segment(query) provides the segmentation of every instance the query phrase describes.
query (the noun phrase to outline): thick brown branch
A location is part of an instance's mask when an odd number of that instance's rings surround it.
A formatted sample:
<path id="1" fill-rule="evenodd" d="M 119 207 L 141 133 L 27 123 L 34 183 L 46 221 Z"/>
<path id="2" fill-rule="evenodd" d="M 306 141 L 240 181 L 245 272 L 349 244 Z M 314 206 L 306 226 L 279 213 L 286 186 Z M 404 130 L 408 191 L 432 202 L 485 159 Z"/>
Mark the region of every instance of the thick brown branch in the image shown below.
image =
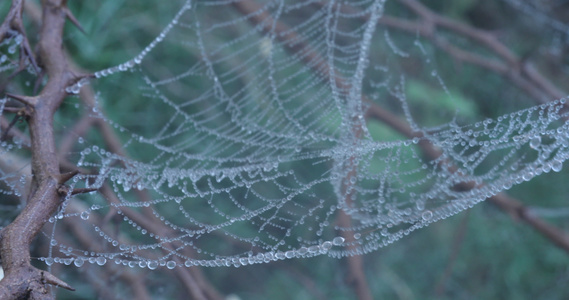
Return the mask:
<path id="1" fill-rule="evenodd" d="M 8 226 L 2 230 L 0 250 L 5 277 L 0 283 L 0 299 L 17 299 L 26 297 L 32 299 L 48 299 L 52 298 L 44 284 L 50 284 L 67 288 L 71 288 L 54 276 L 31 266 L 29 250 L 32 241 L 52 214 L 56 211 L 60 204 L 60 197 L 58 190 L 59 163 L 57 158 L 53 128 L 53 115 L 66 96 L 65 88 L 77 79 L 70 71 L 63 51 L 62 39 L 63 29 L 65 22 L 65 9 L 66 2 L 62 0 L 43 0 L 43 24 L 40 31 L 40 39 L 38 45 L 38 52 L 49 80 L 38 96 L 26 98 L 26 104 L 33 108 L 27 119 L 30 134 L 32 157 L 32 169 L 33 179 L 29 201 L 18 217 Z M 18 5 L 16 14 L 20 20 L 23 1 L 15 0 L 12 5 Z M 0 32 L 0 37 L 4 38 L 4 33 Z"/>

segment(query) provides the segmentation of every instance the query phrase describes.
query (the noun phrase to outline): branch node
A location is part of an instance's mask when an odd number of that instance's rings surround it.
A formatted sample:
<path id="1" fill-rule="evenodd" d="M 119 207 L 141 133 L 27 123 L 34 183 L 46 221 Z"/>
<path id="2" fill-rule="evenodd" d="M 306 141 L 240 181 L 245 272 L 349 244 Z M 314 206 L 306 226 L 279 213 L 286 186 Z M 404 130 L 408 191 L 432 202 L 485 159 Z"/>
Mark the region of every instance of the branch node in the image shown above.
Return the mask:
<path id="1" fill-rule="evenodd" d="M 57 189 L 57 191 L 60 196 L 64 196 L 68 194 L 69 192 L 69 187 L 65 185 L 61 184 Z"/>

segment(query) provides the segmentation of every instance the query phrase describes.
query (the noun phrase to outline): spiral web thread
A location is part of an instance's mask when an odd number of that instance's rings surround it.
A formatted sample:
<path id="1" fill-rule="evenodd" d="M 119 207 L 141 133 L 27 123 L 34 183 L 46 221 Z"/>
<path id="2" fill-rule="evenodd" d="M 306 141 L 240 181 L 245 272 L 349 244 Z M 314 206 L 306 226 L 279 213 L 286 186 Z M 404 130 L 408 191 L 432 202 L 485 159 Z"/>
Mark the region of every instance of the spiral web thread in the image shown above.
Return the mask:
<path id="1" fill-rule="evenodd" d="M 415 123 L 405 100 L 405 79 L 389 64 L 388 55 L 404 58 L 425 51 L 418 40 L 407 49 L 392 40 L 388 31 L 375 23 L 383 14 L 384 1 L 364 0 L 348 4 L 286 1 L 270 1 L 247 13 L 238 13 L 232 1 L 185 1 L 170 23 L 146 48 L 127 62 L 95 73 L 94 87 L 108 83 L 112 88 L 98 90 L 98 107 L 92 108 L 91 117 L 105 120 L 122 136 L 125 154 L 113 153 L 94 140 L 78 138 L 79 152 L 69 155 L 80 168 L 93 171 L 74 177 L 71 188 L 102 188 L 108 184 L 111 193 L 93 193 L 84 197 L 68 196 L 59 213 L 50 219 L 53 230 L 67 219 L 81 220 L 105 251 L 72 248 L 47 231 L 52 251 L 44 262 L 82 265 L 86 262 L 102 265 L 108 262 L 148 268 L 194 266 L 236 266 L 320 255 L 339 257 L 363 254 L 387 245 L 419 228 L 458 213 L 491 196 L 541 174 L 560 170 L 569 153 L 569 125 L 565 124 L 564 99 L 465 126 L 451 120 L 431 129 Z M 379 106 L 385 96 L 401 99 L 403 116 L 420 137 L 388 141 L 372 139 L 364 117 L 370 105 L 362 100 L 370 93 Z M 123 113 L 144 116 L 136 122 L 108 117 L 101 111 L 109 102 L 136 102 L 138 110 Z M 3 194 L 21 195 L 25 189 L 26 177 L 2 172 Z M 0 149 L 5 156 L 21 148 L 21 142 L 3 142 Z M 437 150 L 438 157 L 424 157 L 424 146 Z M 68 92 L 77 93 L 86 80 L 68 88 Z M 341 214 L 350 217 L 347 224 L 337 222 Z M 134 84 L 140 88 L 134 91 L 126 87 Z M 441 80 L 440 88 L 448 93 Z"/>

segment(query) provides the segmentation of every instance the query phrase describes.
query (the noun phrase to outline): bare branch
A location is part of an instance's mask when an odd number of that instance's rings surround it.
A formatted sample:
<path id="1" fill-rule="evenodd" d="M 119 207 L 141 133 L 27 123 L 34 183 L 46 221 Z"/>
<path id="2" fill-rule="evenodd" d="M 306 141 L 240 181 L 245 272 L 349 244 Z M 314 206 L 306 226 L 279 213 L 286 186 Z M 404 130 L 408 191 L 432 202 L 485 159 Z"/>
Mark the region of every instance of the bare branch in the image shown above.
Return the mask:
<path id="1" fill-rule="evenodd" d="M 17 32 L 23 36 L 22 45 L 21 47 L 23 55 L 21 56 L 20 67 L 25 66 L 24 60 L 27 59 L 30 61 L 36 71 L 39 73 L 39 68 L 37 64 L 35 59 L 34 54 L 31 48 L 23 25 L 22 18 L 22 13 L 23 7 L 25 0 L 13 0 L 9 11 L 3 22 L 0 26 L 0 42 L 6 38 L 11 36 L 11 31 Z"/>
<path id="2" fill-rule="evenodd" d="M 27 119 L 30 133 L 32 157 L 32 168 L 33 180 L 29 200 L 20 214 L 13 222 L 2 230 L 0 250 L 5 277 L 0 283 L 0 299 L 16 299 L 27 297 L 34 299 L 49 299 L 53 297 L 44 286 L 50 284 L 70 289 L 70 286 L 45 271 L 41 271 L 31 266 L 29 250 L 32 241 L 52 214 L 56 211 L 60 204 L 60 198 L 58 190 L 59 163 L 56 154 L 53 127 L 53 115 L 66 96 L 65 87 L 77 80 L 76 76 L 70 71 L 67 61 L 62 49 L 62 37 L 65 20 L 64 8 L 67 2 L 63 0 L 43 0 L 43 24 L 41 28 L 38 46 L 38 52 L 49 80 L 38 96 L 33 97 L 34 101 L 20 97 L 18 99 L 33 108 Z M 6 36 L 6 23 L 24 33 L 21 23 L 22 0 L 14 0 L 8 17 L 0 28 L 0 40 Z"/>

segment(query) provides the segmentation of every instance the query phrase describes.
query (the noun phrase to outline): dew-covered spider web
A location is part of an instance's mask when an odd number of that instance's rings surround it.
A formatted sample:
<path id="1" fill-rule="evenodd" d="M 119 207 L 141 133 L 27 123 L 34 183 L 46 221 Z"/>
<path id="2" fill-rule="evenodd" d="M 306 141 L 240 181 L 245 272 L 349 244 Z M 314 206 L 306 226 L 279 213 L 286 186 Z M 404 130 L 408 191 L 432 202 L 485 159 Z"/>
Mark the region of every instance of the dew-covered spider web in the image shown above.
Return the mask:
<path id="1" fill-rule="evenodd" d="M 48 263 L 82 264 L 89 262 L 101 265 L 109 262 L 145 268 L 195 266 L 236 266 L 321 255 L 337 258 L 367 253 L 394 242 L 413 231 L 472 207 L 477 203 L 543 173 L 560 170 L 569 153 L 569 127 L 563 99 L 491 119 L 462 121 L 456 111 L 442 116 L 437 123 L 416 121 L 414 105 L 407 99 L 409 83 L 422 74 L 407 75 L 408 68 L 420 62 L 426 77 L 443 97 L 451 96 L 424 41 L 412 35 L 406 40 L 392 38 L 394 33 L 380 23 L 386 1 L 236 1 L 188 1 L 179 3 L 179 9 L 153 38 L 143 41 L 146 46 L 120 64 L 95 72 L 95 78 L 67 88 L 72 95 L 87 87 L 95 89 L 97 104 L 87 108 L 86 117 L 111 125 L 121 142 L 118 148 L 104 135 L 77 136 L 75 150 L 67 155 L 68 162 L 77 165 L 81 173 L 72 179 L 67 198 L 44 232 L 52 247 L 49 256 L 41 259 Z M 70 247 L 68 238 L 60 238 L 53 232 L 67 224 L 77 224 L 75 234 L 87 234 L 99 250 Z M 5 194 L 25 194 L 25 175 L 0 174 Z M 2 143 L 2 156 L 18 150 L 23 141 Z M 376 137 L 370 129 L 371 123 L 399 134 Z M 99 190 L 85 195 L 70 195 L 73 188 L 95 188 Z M 82 111 L 83 105 L 69 105 L 66 109 Z M 425 99 L 430 103 L 440 99 Z"/>

